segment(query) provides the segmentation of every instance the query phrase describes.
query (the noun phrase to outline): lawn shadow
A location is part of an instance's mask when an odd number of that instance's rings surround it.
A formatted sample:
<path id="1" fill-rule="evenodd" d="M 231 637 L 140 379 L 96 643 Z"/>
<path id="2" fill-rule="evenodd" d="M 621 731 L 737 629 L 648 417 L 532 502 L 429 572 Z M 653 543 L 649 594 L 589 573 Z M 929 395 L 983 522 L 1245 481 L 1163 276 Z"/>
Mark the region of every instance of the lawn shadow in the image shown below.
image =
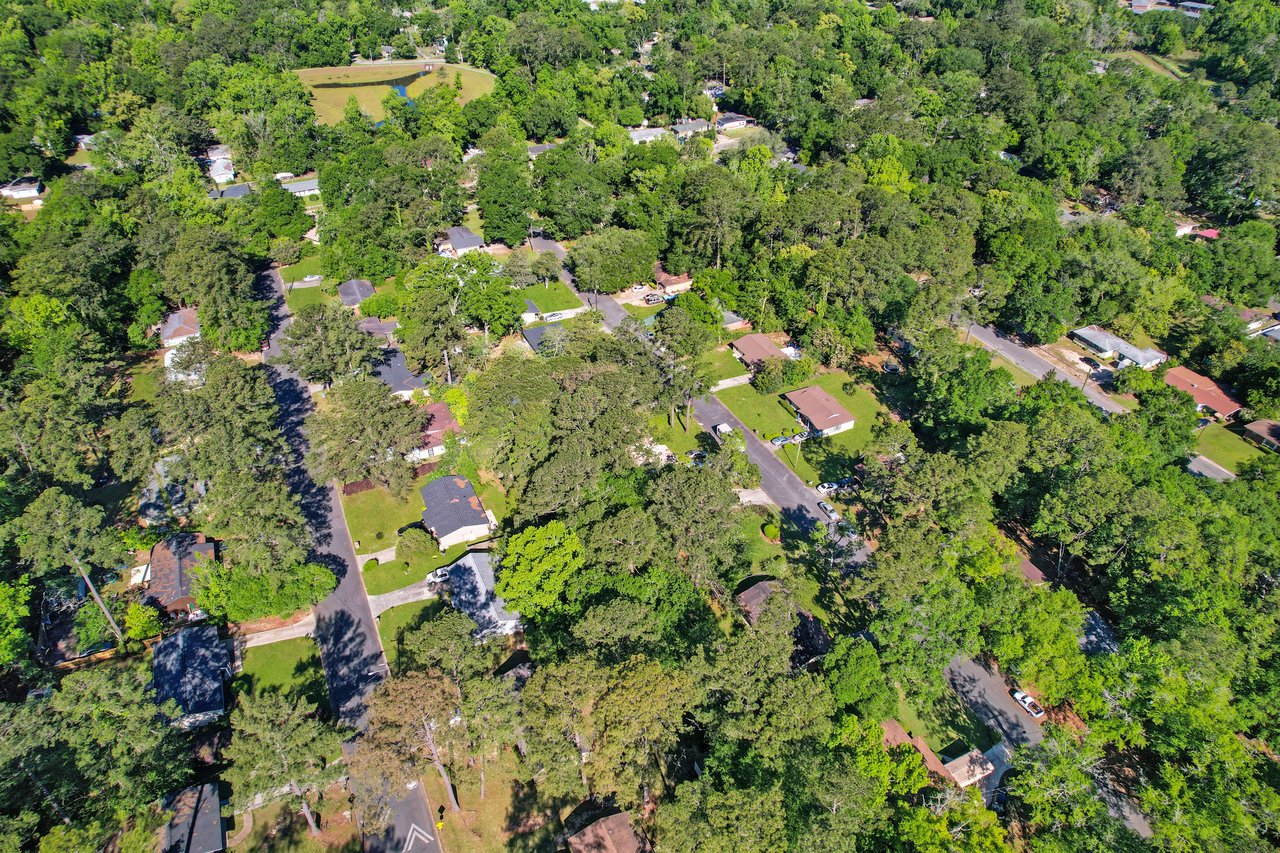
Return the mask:
<path id="1" fill-rule="evenodd" d="M 510 805 L 504 829 L 510 835 L 505 848 L 513 853 L 543 853 L 560 849 L 565 829 L 559 818 L 560 811 L 568 805 L 568 801 L 543 797 L 537 789 L 536 783 L 513 780 L 511 784 Z"/>

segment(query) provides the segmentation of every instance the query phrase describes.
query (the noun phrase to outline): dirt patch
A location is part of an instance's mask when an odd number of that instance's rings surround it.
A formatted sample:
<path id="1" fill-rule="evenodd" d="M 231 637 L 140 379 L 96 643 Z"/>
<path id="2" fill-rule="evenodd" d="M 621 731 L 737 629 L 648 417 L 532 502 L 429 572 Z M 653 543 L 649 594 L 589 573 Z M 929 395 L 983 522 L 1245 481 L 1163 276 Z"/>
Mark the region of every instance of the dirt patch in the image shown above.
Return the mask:
<path id="1" fill-rule="evenodd" d="M 245 636 L 285 627 L 296 624 L 311 615 L 311 610 L 303 610 L 286 617 L 271 616 L 247 622 L 228 624 L 228 633 L 232 636 Z"/>

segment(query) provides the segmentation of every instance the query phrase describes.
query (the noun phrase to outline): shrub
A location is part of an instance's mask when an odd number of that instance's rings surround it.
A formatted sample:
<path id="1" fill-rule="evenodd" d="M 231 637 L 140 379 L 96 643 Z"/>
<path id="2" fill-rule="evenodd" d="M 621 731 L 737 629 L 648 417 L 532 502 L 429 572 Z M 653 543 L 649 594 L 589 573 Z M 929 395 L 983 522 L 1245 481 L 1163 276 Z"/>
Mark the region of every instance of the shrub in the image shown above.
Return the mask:
<path id="1" fill-rule="evenodd" d="M 209 613 L 232 622 L 241 622 L 269 616 L 284 616 L 314 605 L 330 593 L 338 581 L 330 569 L 322 565 L 308 563 L 257 574 L 240 567 L 225 567 L 209 564 L 196 569 L 196 600 L 199 607 Z"/>
<path id="2" fill-rule="evenodd" d="M 761 534 L 767 539 L 771 541 L 777 541 L 780 537 L 780 530 L 778 524 L 771 522 L 766 522 L 761 528 Z"/>
<path id="3" fill-rule="evenodd" d="M 407 562 L 419 557 L 430 555 L 438 550 L 436 544 L 429 534 L 420 528 L 412 527 L 402 533 L 396 547 L 396 558 Z"/>
<path id="4" fill-rule="evenodd" d="M 160 634 L 162 630 L 162 623 L 158 610 L 154 607 L 135 600 L 129 604 L 125 614 L 125 633 L 128 638 L 134 640 L 143 640 Z"/>

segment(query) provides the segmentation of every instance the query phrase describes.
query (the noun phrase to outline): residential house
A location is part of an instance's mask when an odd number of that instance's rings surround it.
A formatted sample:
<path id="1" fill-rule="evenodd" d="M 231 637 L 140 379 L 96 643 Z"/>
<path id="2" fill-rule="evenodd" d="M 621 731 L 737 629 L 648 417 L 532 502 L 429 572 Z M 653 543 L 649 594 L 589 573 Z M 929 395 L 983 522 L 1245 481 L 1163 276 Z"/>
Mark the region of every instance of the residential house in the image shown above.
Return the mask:
<path id="1" fill-rule="evenodd" d="M 438 254 L 455 258 L 459 257 L 469 252 L 483 248 L 485 244 L 483 238 L 463 226 L 455 226 L 447 229 L 445 238 L 438 243 Z"/>
<path id="2" fill-rule="evenodd" d="M 1166 371 L 1164 378 L 1166 384 L 1192 395 L 1198 410 L 1205 411 L 1225 420 L 1233 417 L 1241 410 L 1242 405 L 1223 389 L 1218 383 L 1183 366 L 1176 366 Z"/>
<path id="3" fill-rule="evenodd" d="M 1267 419 L 1260 419 L 1251 422 L 1245 426 L 1245 430 L 1253 440 L 1262 446 L 1280 453 L 1280 422 Z"/>
<path id="4" fill-rule="evenodd" d="M 1193 232 L 1192 237 L 1207 241 L 1210 240 L 1216 240 L 1221 237 L 1221 233 L 1218 229 L 1210 228 L 1205 228 Z"/>
<path id="5" fill-rule="evenodd" d="M 728 331 L 738 331 L 751 328 L 750 322 L 741 316 L 732 311 L 726 310 L 722 310 L 722 327 Z"/>
<path id="6" fill-rule="evenodd" d="M 672 126 L 672 130 L 678 139 L 686 139 L 696 134 L 706 132 L 711 129 L 711 123 L 702 119 L 687 119 L 676 123 Z"/>
<path id="7" fill-rule="evenodd" d="M 432 579 L 445 587 L 452 606 L 472 619 L 477 625 L 476 638 L 494 635 L 511 635 L 520 628 L 519 616 L 508 611 L 504 601 L 495 595 L 495 578 L 490 553 L 486 551 L 473 551 L 466 554 L 452 564 L 433 572 Z"/>
<path id="8" fill-rule="evenodd" d="M 355 279 L 346 281 L 339 285 L 337 291 L 342 305 L 351 308 L 357 308 L 361 302 L 375 294 L 375 288 L 369 280 Z"/>
<path id="9" fill-rule="evenodd" d="M 204 158 L 207 164 L 208 176 L 217 184 L 229 183 L 234 180 L 236 173 L 231 158 L 231 152 L 229 146 L 222 144 L 210 147 L 206 152 Z"/>
<path id="10" fill-rule="evenodd" d="M 903 746 L 911 746 L 919 752 L 928 771 L 934 776 L 945 780 L 950 778 L 946 767 L 924 740 L 919 736 L 911 737 L 896 719 L 889 719 L 880 723 L 884 732 L 883 743 L 885 748 L 891 750 L 896 747 Z"/>
<path id="11" fill-rule="evenodd" d="M 72 137 L 76 144 L 77 150 L 90 151 L 96 149 L 96 134 L 77 134 Z"/>
<path id="12" fill-rule="evenodd" d="M 222 853 L 225 849 L 225 835 L 217 781 L 194 786 L 170 795 L 164 802 L 164 810 L 173 814 L 161 833 L 159 853 Z"/>
<path id="13" fill-rule="evenodd" d="M 163 347 L 168 348 L 175 347 L 190 339 L 199 338 L 201 331 L 197 309 L 193 307 L 187 307 L 171 313 L 164 318 L 159 330 L 159 336 Z"/>
<path id="14" fill-rule="evenodd" d="M 209 191 L 208 196 L 211 200 L 230 199 L 237 199 L 245 197 L 249 195 L 253 192 L 253 185 L 248 183 L 243 183 L 230 186 L 222 189 L 216 188 Z"/>
<path id="15" fill-rule="evenodd" d="M 802 667 L 831 650 L 832 642 L 830 636 L 817 619 L 807 611 L 794 606 L 798 622 L 793 632 L 793 649 L 792 662 L 795 667 Z M 735 598 L 748 624 L 752 626 L 756 625 L 768 600 L 772 597 L 778 586 L 776 581 L 762 580 L 739 592 Z"/>
<path id="16" fill-rule="evenodd" d="M 692 275 L 688 273 L 680 274 L 671 274 L 666 271 L 660 262 L 654 266 L 654 279 L 657 287 L 664 295 L 672 295 L 688 291 L 692 285 Z"/>
<path id="17" fill-rule="evenodd" d="M 563 333 L 552 330 L 564 330 L 564 324 L 560 322 L 552 322 L 536 326 L 530 326 L 522 329 L 522 337 L 535 353 L 540 351 L 549 334 L 554 337 Z"/>
<path id="18" fill-rule="evenodd" d="M 565 840 L 570 853 L 649 853 L 650 847 L 646 839 L 637 832 L 626 813 L 619 813 L 600 818 Z"/>
<path id="19" fill-rule="evenodd" d="M 219 639 L 217 628 L 211 625 L 188 626 L 156 643 L 152 659 L 153 681 L 157 702 L 162 704 L 171 700 L 177 703 L 181 716 L 173 724 L 187 731 L 206 725 L 225 715 L 226 710 L 224 680 L 230 677 L 231 659 L 226 645 Z"/>
<path id="20" fill-rule="evenodd" d="M 375 368 L 374 376 L 388 386 L 392 394 L 403 399 L 408 399 L 417 391 L 426 391 L 426 384 L 422 378 L 411 371 L 408 367 L 406 358 L 399 349 L 390 348 L 385 351 L 384 360 Z"/>
<path id="21" fill-rule="evenodd" d="M 1212 295 L 1201 295 L 1200 301 L 1217 312 L 1228 311 L 1234 311 L 1245 325 L 1247 334 L 1251 337 L 1257 336 L 1278 324 L 1276 318 L 1271 310 L 1264 308 L 1237 308 L 1219 297 Z"/>
<path id="22" fill-rule="evenodd" d="M 201 615 L 195 606 L 192 571 L 202 562 L 216 559 L 216 543 L 199 533 L 178 533 L 152 546 L 143 581 L 146 588 L 145 600 L 170 614 Z"/>
<path id="23" fill-rule="evenodd" d="M 754 123 L 754 119 L 748 116 L 732 112 L 722 114 L 716 119 L 715 124 L 716 130 L 719 132 L 743 128 Z"/>
<path id="24" fill-rule="evenodd" d="M 973 749 L 964 755 L 945 764 L 946 775 L 962 789 L 982 781 L 995 772 L 995 766 L 979 749 Z"/>
<path id="25" fill-rule="evenodd" d="M 358 329 L 374 337 L 382 340 L 387 347 L 395 343 L 394 334 L 399 325 L 395 319 L 382 319 L 374 317 L 363 317 L 358 322 Z"/>
<path id="26" fill-rule="evenodd" d="M 312 177 L 282 182 L 281 187 L 295 196 L 301 198 L 319 196 L 321 193 L 317 177 Z"/>
<path id="27" fill-rule="evenodd" d="M 531 145 L 527 147 L 528 155 L 531 160 L 558 147 L 559 143 L 552 142 Z"/>
<path id="28" fill-rule="evenodd" d="M 0 186 L 0 196 L 17 201 L 33 199 L 37 198 L 43 190 L 43 186 L 39 178 L 32 176 L 20 177 Z"/>
<path id="29" fill-rule="evenodd" d="M 713 80 L 707 80 L 704 84 L 703 94 L 713 100 L 717 100 L 722 97 L 727 92 L 727 88 L 723 83 Z"/>
<path id="30" fill-rule="evenodd" d="M 1151 370 L 1168 359 L 1166 354 L 1153 348 L 1141 348 L 1129 343 L 1123 339 L 1095 325 L 1091 325 L 1073 330 L 1069 333 L 1071 337 L 1103 359 L 1118 358 L 1120 367 L 1136 365 L 1145 370 Z"/>
<path id="31" fill-rule="evenodd" d="M 425 404 L 422 408 L 429 418 L 421 433 L 421 444 L 405 456 L 407 460 L 416 465 L 441 455 L 445 452 L 445 440 L 448 435 L 461 433 L 461 429 L 447 404 L 443 402 L 438 401 Z"/>
<path id="32" fill-rule="evenodd" d="M 842 407 L 829 392 L 817 385 L 799 389 L 783 395 L 784 399 L 794 408 L 799 418 L 818 436 L 829 436 L 851 429 L 855 422 L 855 417 Z"/>
<path id="33" fill-rule="evenodd" d="M 785 359 L 785 355 L 770 338 L 761 333 L 753 333 L 742 337 L 730 343 L 730 349 L 748 368 L 755 370 L 771 359 Z"/>
<path id="34" fill-rule="evenodd" d="M 1201 227 L 1199 223 L 1190 219 L 1179 219 L 1175 221 L 1175 237 L 1185 237 L 1190 235 Z"/>
<path id="35" fill-rule="evenodd" d="M 424 505 L 422 517 L 424 527 L 435 537 L 442 552 L 455 545 L 474 541 L 488 537 L 496 526 L 496 521 L 484 507 L 470 482 L 464 477 L 452 475 L 435 479 L 426 484 L 420 491 Z"/>
<path id="36" fill-rule="evenodd" d="M 641 128 L 633 128 L 628 131 L 630 137 L 633 144 L 644 144 L 657 141 L 672 136 L 667 129 L 654 127 L 653 128 L 643 127 Z"/>

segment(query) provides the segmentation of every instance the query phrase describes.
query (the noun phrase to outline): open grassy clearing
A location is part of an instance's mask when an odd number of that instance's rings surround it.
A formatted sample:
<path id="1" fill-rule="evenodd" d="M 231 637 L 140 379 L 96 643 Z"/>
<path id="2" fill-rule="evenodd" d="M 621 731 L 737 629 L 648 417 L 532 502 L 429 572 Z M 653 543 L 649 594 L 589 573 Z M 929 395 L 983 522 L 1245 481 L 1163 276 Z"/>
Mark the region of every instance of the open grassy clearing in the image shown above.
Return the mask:
<path id="1" fill-rule="evenodd" d="M 733 354 L 727 345 L 712 350 L 703 356 L 702 360 L 712 383 L 746 374 L 748 369 Z"/>
<path id="2" fill-rule="evenodd" d="M 300 281 L 306 276 L 316 274 L 323 274 L 321 258 L 319 254 L 303 258 L 298 263 L 288 266 L 281 267 L 280 272 L 282 279 L 286 284 Z"/>
<path id="3" fill-rule="evenodd" d="M 354 97 L 363 113 L 380 122 L 385 116 L 382 106 L 383 99 L 394 91 L 393 85 L 403 85 L 410 100 L 419 96 L 429 87 L 439 85 L 453 87 L 456 75 L 461 77 L 461 89 L 458 93 L 459 103 L 465 103 L 493 90 L 496 80 L 489 72 L 460 65 L 441 65 L 416 60 L 378 65 L 329 67 L 302 69 L 294 71 L 311 92 L 313 105 L 319 124 L 336 124 L 341 121 L 349 98 Z M 412 77 L 429 64 L 435 66 L 435 71 L 416 78 Z M 323 84 L 345 84 L 330 87 Z"/>
<path id="4" fill-rule="evenodd" d="M 1196 449 L 1202 455 L 1233 472 L 1238 472 L 1240 466 L 1247 462 L 1263 457 L 1263 451 L 1226 426 L 1215 422 L 1199 430 Z"/>
<path id="5" fill-rule="evenodd" d="M 329 294 L 324 286 L 312 286 L 310 287 L 296 287 L 289 290 L 286 294 L 285 301 L 290 311 L 295 313 L 308 306 L 337 302 L 337 297 Z"/>
<path id="6" fill-rule="evenodd" d="M 561 281 L 555 280 L 546 285 L 538 284 L 532 285 L 519 291 L 519 296 L 534 303 L 542 314 L 576 309 L 583 307 L 582 301 Z"/>
<path id="7" fill-rule="evenodd" d="M 300 696 L 319 707 L 327 707 L 328 697 L 318 646 L 312 638 L 302 637 L 244 649 L 242 670 L 232 682 L 232 690 L 239 695 L 275 692 Z"/>
<path id="8" fill-rule="evenodd" d="M 998 735 L 979 721 L 957 695 L 948 690 L 944 698 L 933 706 L 919 707 L 908 701 L 899 689 L 898 698 L 897 718 L 909 735 L 922 737 L 929 746 L 944 762 L 956 758 L 974 748 L 985 751 L 999 741 Z"/>
<path id="9" fill-rule="evenodd" d="M 699 434 L 705 434 L 703 427 L 692 416 L 686 432 L 683 410 L 677 410 L 674 425 L 668 423 L 668 412 L 664 410 L 653 414 L 649 417 L 649 427 L 655 443 L 665 445 L 673 453 L 685 460 L 685 454 L 692 450 L 700 449 Z"/>
<path id="10" fill-rule="evenodd" d="M 247 853 L 345 853 L 354 853 L 363 849 L 358 830 L 354 823 L 344 812 L 350 811 L 349 795 L 341 785 L 334 784 L 319 798 L 310 796 L 313 812 L 322 832 L 319 838 L 310 836 L 304 817 L 286 808 L 283 801 L 270 802 L 252 812 L 253 826 L 248 836 L 229 850 Z M 227 828 L 227 839 L 233 838 L 241 828 L 244 816 L 240 815 Z"/>
<path id="11" fill-rule="evenodd" d="M 130 384 L 130 392 L 127 399 L 131 402 L 149 402 L 155 398 L 159 392 L 164 376 L 163 358 L 157 354 L 130 367 L 128 373 Z"/>

